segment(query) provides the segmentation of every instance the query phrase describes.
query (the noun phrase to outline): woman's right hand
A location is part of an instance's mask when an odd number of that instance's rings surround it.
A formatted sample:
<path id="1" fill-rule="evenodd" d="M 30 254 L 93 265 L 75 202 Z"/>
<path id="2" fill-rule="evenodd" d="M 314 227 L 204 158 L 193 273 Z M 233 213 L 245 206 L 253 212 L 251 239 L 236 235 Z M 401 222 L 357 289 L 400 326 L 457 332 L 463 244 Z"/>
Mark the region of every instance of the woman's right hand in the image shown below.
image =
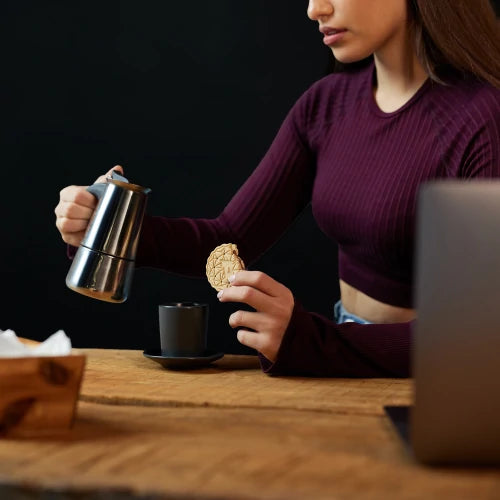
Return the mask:
<path id="1" fill-rule="evenodd" d="M 90 219 L 97 204 L 97 200 L 95 196 L 87 191 L 87 186 L 76 186 L 72 185 L 64 188 L 60 191 L 60 197 L 59 202 L 55 209 L 56 219 L 56 226 L 60 233 L 64 242 L 73 246 L 79 246 L 85 234 Z M 118 165 L 111 169 L 104 175 L 97 178 L 95 183 L 99 183 L 106 182 L 106 178 L 115 170 L 122 175 L 124 175 L 123 168 Z"/>

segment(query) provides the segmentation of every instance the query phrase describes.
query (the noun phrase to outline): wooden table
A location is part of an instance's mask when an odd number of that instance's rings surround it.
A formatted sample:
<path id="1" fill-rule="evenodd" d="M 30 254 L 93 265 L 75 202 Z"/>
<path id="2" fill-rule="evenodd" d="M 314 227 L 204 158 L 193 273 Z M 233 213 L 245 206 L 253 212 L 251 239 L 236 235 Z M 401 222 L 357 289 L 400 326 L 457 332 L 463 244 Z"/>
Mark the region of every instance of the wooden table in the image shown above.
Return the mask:
<path id="1" fill-rule="evenodd" d="M 500 499 L 500 469 L 429 468 L 414 463 L 383 411 L 383 405 L 411 403 L 413 383 L 409 380 L 384 379 L 360 380 L 269 377 L 261 372 L 256 357 L 227 355 L 210 367 L 191 371 L 170 371 L 143 357 L 141 351 L 84 349 L 88 359 L 74 428 L 62 435 L 37 439 L 4 439 L 0 441 L 0 498 L 89 499 L 161 498 L 200 499 L 448 499 Z"/>

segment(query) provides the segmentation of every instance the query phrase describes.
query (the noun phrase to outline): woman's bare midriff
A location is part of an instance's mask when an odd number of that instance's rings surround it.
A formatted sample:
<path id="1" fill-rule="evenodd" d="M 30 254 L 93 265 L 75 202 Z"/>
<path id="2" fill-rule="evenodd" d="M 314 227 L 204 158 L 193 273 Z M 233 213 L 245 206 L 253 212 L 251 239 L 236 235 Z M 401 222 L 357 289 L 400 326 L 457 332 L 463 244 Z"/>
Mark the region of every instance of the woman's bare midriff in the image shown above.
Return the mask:
<path id="1" fill-rule="evenodd" d="M 342 304 L 347 311 L 368 321 L 374 323 L 397 323 L 410 321 L 416 318 L 416 313 L 414 309 L 393 306 L 376 300 L 353 287 L 340 279 L 340 288 Z"/>

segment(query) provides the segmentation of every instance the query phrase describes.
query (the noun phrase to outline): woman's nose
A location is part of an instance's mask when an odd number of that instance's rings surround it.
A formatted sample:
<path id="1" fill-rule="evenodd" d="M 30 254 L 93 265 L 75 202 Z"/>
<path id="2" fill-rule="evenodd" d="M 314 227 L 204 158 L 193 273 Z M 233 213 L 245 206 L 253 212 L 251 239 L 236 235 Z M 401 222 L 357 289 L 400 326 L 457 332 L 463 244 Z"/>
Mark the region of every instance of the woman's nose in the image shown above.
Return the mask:
<path id="1" fill-rule="evenodd" d="M 322 18 L 330 16 L 334 12 L 333 5 L 331 0 L 309 0 L 307 12 L 308 17 L 312 20 L 318 21 Z"/>

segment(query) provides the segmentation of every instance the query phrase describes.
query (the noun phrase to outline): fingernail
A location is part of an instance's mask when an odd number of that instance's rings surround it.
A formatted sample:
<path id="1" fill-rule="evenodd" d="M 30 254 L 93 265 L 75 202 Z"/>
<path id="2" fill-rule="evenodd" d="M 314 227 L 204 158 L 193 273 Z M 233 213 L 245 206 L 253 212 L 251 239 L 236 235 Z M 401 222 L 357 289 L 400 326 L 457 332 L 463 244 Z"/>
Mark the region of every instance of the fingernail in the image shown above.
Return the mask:
<path id="1" fill-rule="evenodd" d="M 221 298 L 223 294 L 223 290 L 220 290 L 217 295 L 217 298 L 221 299 L 219 298 Z"/>
<path id="2" fill-rule="evenodd" d="M 234 274 L 232 275 L 228 278 L 229 283 L 231 283 L 235 280 L 235 276 Z"/>

